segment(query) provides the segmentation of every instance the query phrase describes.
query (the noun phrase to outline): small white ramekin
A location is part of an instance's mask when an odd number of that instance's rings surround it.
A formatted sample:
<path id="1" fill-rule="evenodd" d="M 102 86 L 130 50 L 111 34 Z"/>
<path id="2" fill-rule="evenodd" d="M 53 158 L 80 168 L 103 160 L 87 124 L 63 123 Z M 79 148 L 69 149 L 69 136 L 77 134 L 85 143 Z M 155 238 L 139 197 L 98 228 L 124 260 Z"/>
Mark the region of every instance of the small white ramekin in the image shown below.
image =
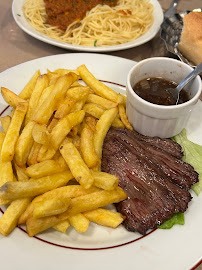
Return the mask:
<path id="1" fill-rule="evenodd" d="M 127 77 L 126 96 L 127 94 L 126 112 L 130 122 L 136 131 L 144 135 L 151 136 L 157 136 L 163 138 L 168 138 L 177 135 L 185 127 L 193 107 L 197 102 L 201 93 L 201 78 L 198 76 L 184 88 L 190 94 L 190 100 L 183 104 L 167 106 L 154 104 L 146 101 L 137 95 L 132 88 L 136 83 L 143 79 L 151 77 L 161 77 L 179 83 L 193 70 L 189 65 L 174 59 L 163 57 L 155 57 L 146 59 L 133 66 Z"/>

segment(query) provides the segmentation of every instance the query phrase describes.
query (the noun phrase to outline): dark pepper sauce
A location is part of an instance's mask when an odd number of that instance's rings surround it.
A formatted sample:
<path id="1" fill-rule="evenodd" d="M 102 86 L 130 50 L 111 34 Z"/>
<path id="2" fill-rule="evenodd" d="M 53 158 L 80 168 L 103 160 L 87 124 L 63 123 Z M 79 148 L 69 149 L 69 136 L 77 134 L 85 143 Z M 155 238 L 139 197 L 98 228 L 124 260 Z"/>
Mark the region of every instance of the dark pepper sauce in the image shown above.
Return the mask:
<path id="1" fill-rule="evenodd" d="M 171 88 L 176 88 L 178 84 L 172 81 L 161 78 L 148 78 L 140 81 L 136 84 L 133 87 L 134 92 L 143 99 L 151 103 L 161 105 L 175 105 L 175 101 L 171 94 L 167 91 L 166 90 L 166 89 Z M 183 88 L 180 93 L 180 96 L 178 104 L 181 104 L 186 102 L 190 99 L 188 94 Z"/>

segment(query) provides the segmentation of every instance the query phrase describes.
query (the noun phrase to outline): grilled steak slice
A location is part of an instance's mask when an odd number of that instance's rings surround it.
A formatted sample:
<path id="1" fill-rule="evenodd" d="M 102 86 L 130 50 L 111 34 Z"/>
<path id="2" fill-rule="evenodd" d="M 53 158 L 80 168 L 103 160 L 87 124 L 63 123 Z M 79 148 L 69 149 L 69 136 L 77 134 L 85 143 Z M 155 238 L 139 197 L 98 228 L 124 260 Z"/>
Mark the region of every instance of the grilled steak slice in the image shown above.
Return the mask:
<path id="1" fill-rule="evenodd" d="M 126 129 L 114 129 L 116 128 L 110 130 L 109 134 L 107 136 L 111 136 L 122 142 L 125 142 L 129 144 L 128 148 L 134 148 L 133 151 L 134 153 L 136 150 L 136 155 L 137 155 L 146 159 L 151 163 L 153 163 L 154 167 L 159 169 L 159 174 L 169 177 L 170 180 L 181 187 L 188 190 L 194 183 L 198 182 L 198 172 L 194 171 L 193 167 L 180 159 L 173 156 L 164 151 L 162 148 L 159 148 L 146 142 L 145 142 L 148 137 L 140 135 L 146 139 L 144 140 L 138 140 L 137 133 L 132 132 Z M 179 144 L 173 142 L 173 145 Z M 159 141 L 161 140 L 159 137 Z"/>
<path id="2" fill-rule="evenodd" d="M 114 132 L 117 133 L 117 132 L 125 134 L 132 137 L 132 138 L 136 138 L 136 139 L 149 144 L 158 148 L 166 152 L 167 153 L 172 155 L 178 158 L 181 158 L 183 155 L 182 149 L 180 145 L 170 139 L 162 139 L 158 137 L 154 137 L 144 136 L 136 132 L 126 132 L 129 130 L 123 129 L 114 129 Z"/>
<path id="3" fill-rule="evenodd" d="M 188 191 L 173 183 L 169 175 L 165 173 L 157 163 L 162 163 L 165 157 L 175 164 L 176 158 L 161 149 L 151 145 L 144 140 L 139 140 L 137 136 L 133 136 L 134 133 L 128 130 L 113 128 L 109 130 L 109 131 L 105 139 L 103 147 L 102 168 L 103 171 L 113 174 L 119 177 L 119 184 L 126 192 L 128 196 L 128 199 L 121 202 L 116 205 L 118 211 L 125 215 L 124 226 L 131 231 L 137 231 L 144 235 L 148 229 L 154 228 L 169 218 L 175 213 L 179 212 L 183 212 L 188 208 L 188 203 L 191 199 L 191 195 Z M 187 167 L 184 163 L 179 165 Z M 197 182 L 197 173 L 196 178 L 193 182 Z M 180 169 L 180 174 L 182 174 L 182 169 Z M 178 167 L 175 171 L 178 172 Z"/>

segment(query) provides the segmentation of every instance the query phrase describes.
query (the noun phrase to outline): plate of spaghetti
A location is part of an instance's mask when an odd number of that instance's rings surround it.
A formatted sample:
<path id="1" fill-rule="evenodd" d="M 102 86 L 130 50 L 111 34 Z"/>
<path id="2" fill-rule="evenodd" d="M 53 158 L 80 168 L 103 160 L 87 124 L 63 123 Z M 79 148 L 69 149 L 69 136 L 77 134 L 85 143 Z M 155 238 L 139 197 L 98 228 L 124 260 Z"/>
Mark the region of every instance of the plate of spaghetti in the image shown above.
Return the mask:
<path id="1" fill-rule="evenodd" d="M 145 43 L 153 38 L 159 30 L 163 19 L 163 12 L 158 0 L 59 0 L 55 1 L 49 0 L 14 0 L 12 7 L 13 17 L 20 28 L 28 34 L 42 41 L 65 49 L 81 51 L 96 52 L 118 51 L 138 46 Z"/>

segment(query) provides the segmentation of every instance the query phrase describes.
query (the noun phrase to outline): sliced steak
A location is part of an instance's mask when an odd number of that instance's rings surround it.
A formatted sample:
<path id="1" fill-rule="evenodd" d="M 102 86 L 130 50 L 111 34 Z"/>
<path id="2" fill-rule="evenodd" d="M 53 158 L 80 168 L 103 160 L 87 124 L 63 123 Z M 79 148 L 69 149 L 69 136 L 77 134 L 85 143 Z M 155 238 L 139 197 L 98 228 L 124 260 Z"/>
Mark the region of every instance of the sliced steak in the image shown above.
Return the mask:
<path id="1" fill-rule="evenodd" d="M 149 144 L 158 148 L 166 152 L 167 153 L 172 155 L 178 158 L 181 158 L 183 155 L 182 149 L 180 145 L 170 139 L 162 139 L 158 137 L 151 137 L 142 135 L 136 132 L 128 132 L 128 130 L 126 129 L 114 129 L 112 132 L 118 133 L 117 132 L 125 134 L 132 137 L 132 138 L 136 138 L 136 139 Z"/>
<path id="2" fill-rule="evenodd" d="M 128 196 L 128 199 L 121 202 L 116 205 L 118 211 L 125 215 L 124 226 L 131 231 L 139 231 L 142 235 L 146 233 L 148 229 L 154 228 L 172 216 L 174 213 L 183 212 L 187 209 L 188 203 L 191 199 L 190 193 L 179 185 L 176 185 L 167 172 L 162 169 L 164 163 L 163 160 L 165 159 L 175 164 L 177 174 L 180 170 L 180 175 L 184 174 L 181 165 L 187 173 L 187 163 L 180 163 L 180 169 L 177 168 L 176 161 L 181 161 L 167 152 L 163 151 L 162 148 L 151 145 L 148 141 L 140 139 L 135 133 L 125 129 L 112 128 L 109 131 L 105 139 L 103 147 L 102 170 L 103 171 L 113 174 L 119 177 L 119 184 L 126 192 Z M 197 174 L 192 173 L 196 178 L 190 182 L 197 182 Z M 169 166 L 165 168 L 169 171 Z M 188 170 L 190 169 L 188 165 Z"/>

